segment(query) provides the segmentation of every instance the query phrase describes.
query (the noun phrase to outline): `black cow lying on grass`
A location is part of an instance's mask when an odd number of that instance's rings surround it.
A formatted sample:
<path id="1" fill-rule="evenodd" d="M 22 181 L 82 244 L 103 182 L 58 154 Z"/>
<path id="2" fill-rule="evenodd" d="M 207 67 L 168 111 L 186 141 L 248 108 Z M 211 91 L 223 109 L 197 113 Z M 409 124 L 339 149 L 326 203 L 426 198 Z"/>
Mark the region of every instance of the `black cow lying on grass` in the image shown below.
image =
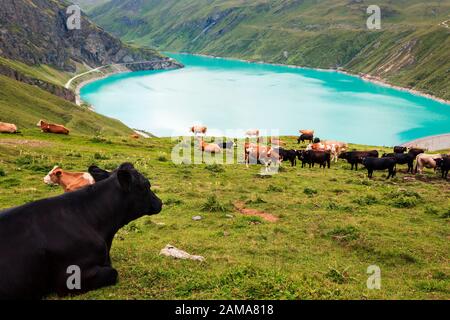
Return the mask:
<path id="1" fill-rule="evenodd" d="M 449 156 L 445 156 L 442 158 L 436 159 L 436 168 L 438 168 L 441 170 L 443 179 L 447 179 L 449 171 L 450 171 L 450 154 Z"/>
<path id="2" fill-rule="evenodd" d="M 281 159 L 281 161 L 288 161 L 290 162 L 292 167 L 296 166 L 297 164 L 297 150 L 288 150 L 281 148 L 277 149 L 274 150 L 277 151 Z"/>
<path id="3" fill-rule="evenodd" d="M 371 157 L 378 158 L 379 154 L 377 150 L 374 150 L 370 151 L 356 151 L 344 152 L 339 155 L 338 158 L 347 160 L 350 165 L 351 163 L 351 171 L 355 167 L 356 172 L 358 169 L 358 164 L 363 162 L 363 159 L 367 157 Z"/>
<path id="4" fill-rule="evenodd" d="M 362 163 L 366 168 L 368 171 L 368 177 L 371 178 L 373 177 L 373 171 L 378 170 L 384 170 L 388 169 L 389 172 L 387 178 L 388 179 L 391 177 L 395 177 L 396 173 L 396 158 L 392 157 L 378 158 L 370 157 L 366 157 L 368 158 L 364 158 Z"/>
<path id="5" fill-rule="evenodd" d="M 309 168 L 314 167 L 315 162 L 316 163 L 320 165 L 320 168 L 326 168 L 326 167 L 330 168 L 331 164 L 331 155 L 329 151 L 322 151 L 306 150 L 308 151 L 300 150 L 302 151 L 297 151 L 298 157 L 299 160 L 302 161 L 302 168 L 304 168 L 306 164 L 309 164 Z"/>
<path id="6" fill-rule="evenodd" d="M 111 264 L 109 253 L 114 236 L 120 228 L 145 214 L 158 214 L 162 208 L 162 202 L 150 189 L 150 182 L 130 164 L 123 164 L 113 173 L 95 178 L 100 182 L 71 193 L 67 193 L 57 197 L 41 200 L 0 212 L 0 299 L 37 299 L 54 292 L 60 295 L 85 292 L 116 283 L 118 274 Z M 80 289 L 69 290 L 67 283 L 71 275 L 70 270 L 75 265 L 81 272 Z"/>
<path id="7" fill-rule="evenodd" d="M 414 166 L 413 166 L 415 158 L 412 154 L 408 153 L 392 153 L 386 154 L 386 153 L 381 157 L 385 158 L 388 157 L 392 157 L 396 159 L 397 164 L 407 164 L 408 166 L 408 173 L 413 173 L 413 170 Z"/>

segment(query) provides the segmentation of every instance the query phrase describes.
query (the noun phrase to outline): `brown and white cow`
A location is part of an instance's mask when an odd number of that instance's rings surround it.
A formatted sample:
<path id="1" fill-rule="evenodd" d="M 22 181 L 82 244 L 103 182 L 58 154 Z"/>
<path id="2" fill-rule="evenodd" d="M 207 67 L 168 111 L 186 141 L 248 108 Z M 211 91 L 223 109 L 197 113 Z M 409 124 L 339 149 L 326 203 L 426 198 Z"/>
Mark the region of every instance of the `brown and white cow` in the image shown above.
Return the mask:
<path id="1" fill-rule="evenodd" d="M 48 123 L 42 120 L 40 120 L 37 124 L 37 126 L 41 128 L 42 132 L 49 133 L 59 134 L 63 134 L 67 135 L 69 134 L 69 130 L 62 125 Z"/>
<path id="2" fill-rule="evenodd" d="M 198 126 L 194 126 L 190 128 L 190 133 L 191 131 L 194 135 L 201 134 L 206 134 L 207 130 L 208 130 L 206 126 L 200 126 L 196 125 Z"/>
<path id="3" fill-rule="evenodd" d="M 416 156 L 416 165 L 415 172 L 421 174 L 423 173 L 424 168 L 427 168 L 436 170 L 437 165 L 436 162 L 437 159 L 441 159 L 443 158 L 442 154 L 425 154 L 423 153 Z"/>
<path id="4" fill-rule="evenodd" d="M 78 172 L 69 172 L 65 171 L 58 166 L 55 166 L 44 178 L 44 183 L 51 185 L 59 185 L 63 188 L 65 192 L 71 192 L 82 188 L 86 186 L 94 184 L 95 182 L 94 178 L 88 173 Z"/>
<path id="5" fill-rule="evenodd" d="M 222 150 L 218 144 L 211 143 L 207 143 L 203 141 L 203 140 L 199 138 L 198 140 L 199 142 L 199 147 L 201 151 L 214 154 L 219 153 L 222 151 Z"/>
<path id="6" fill-rule="evenodd" d="M 13 124 L 9 123 L 0 122 L 0 133 L 16 133 L 17 131 L 17 126 Z"/>
<path id="7" fill-rule="evenodd" d="M 259 162 L 264 165 L 266 172 L 269 171 L 269 167 L 273 164 L 279 166 L 281 161 L 279 153 L 271 147 L 267 146 L 256 145 L 247 143 L 245 145 L 245 159 L 246 167 L 248 168 L 250 163 L 250 159 L 255 159 L 257 164 Z"/>
<path id="8" fill-rule="evenodd" d="M 334 141 L 329 140 L 331 141 L 323 141 L 318 143 L 314 143 L 307 146 L 306 150 L 323 151 L 329 151 L 331 155 L 331 161 L 337 162 L 340 154 L 345 151 L 348 147 L 347 143 L 342 142 Z"/>

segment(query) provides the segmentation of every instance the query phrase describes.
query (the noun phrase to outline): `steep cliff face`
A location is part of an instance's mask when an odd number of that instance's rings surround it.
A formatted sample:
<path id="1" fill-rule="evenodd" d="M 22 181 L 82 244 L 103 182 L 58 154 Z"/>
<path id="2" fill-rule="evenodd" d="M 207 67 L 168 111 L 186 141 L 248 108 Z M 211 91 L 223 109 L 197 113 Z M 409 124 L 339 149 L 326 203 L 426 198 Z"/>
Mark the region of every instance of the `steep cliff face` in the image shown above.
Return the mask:
<path id="1" fill-rule="evenodd" d="M 92 23 L 83 14 L 81 22 L 81 30 L 68 30 L 67 23 L 69 16 L 66 11 L 70 3 L 64 1 L 46 0 L 2 0 L 0 10 L 0 55 L 12 59 L 21 61 L 31 65 L 40 64 L 46 64 L 70 72 L 76 72 L 76 63 L 94 67 L 114 63 L 127 63 L 161 59 L 166 60 L 154 50 L 146 49 L 138 49 L 125 45 L 120 41 Z"/>

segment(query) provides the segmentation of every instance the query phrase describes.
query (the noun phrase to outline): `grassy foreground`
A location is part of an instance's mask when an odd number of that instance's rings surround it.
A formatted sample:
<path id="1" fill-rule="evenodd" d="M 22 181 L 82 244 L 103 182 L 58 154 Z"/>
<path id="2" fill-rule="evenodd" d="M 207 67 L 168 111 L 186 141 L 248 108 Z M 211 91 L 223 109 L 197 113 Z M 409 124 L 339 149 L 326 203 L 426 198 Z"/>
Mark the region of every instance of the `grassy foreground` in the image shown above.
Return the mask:
<path id="1" fill-rule="evenodd" d="M 394 180 L 385 181 L 385 173 L 376 172 L 374 180 L 368 180 L 365 171 L 351 172 L 347 163 L 333 164 L 330 170 L 292 168 L 286 165 L 278 175 L 263 178 L 258 175 L 260 166 L 245 167 L 241 164 L 223 166 L 191 165 L 175 165 L 170 160 L 171 147 L 176 143 L 168 139 L 147 139 L 133 140 L 128 137 L 101 138 L 92 136 L 53 136 L 42 134 L 35 130 L 24 130 L 23 135 L 0 135 L 0 210 L 62 193 L 62 189 L 45 185 L 42 180 L 46 173 L 57 164 L 68 170 L 85 171 L 92 163 L 111 170 L 126 161 L 133 162 L 137 168 L 151 179 L 153 189 L 165 203 L 164 211 L 157 216 L 145 217 L 128 225 L 117 234 L 111 253 L 114 267 L 118 269 L 120 276 L 118 285 L 72 298 L 79 299 L 363 299 L 450 299 L 449 243 L 450 237 L 450 185 L 430 170 L 420 179 L 400 172 Z M 175 260 L 158 254 L 169 243 L 192 254 L 205 256 L 205 262 Z M 238 213 L 231 204 L 243 200 L 248 208 L 262 210 L 280 218 L 277 222 L 270 222 Z M 382 290 L 367 290 L 368 265 L 376 265 L 381 268 Z M 294 137 L 284 137 L 291 147 L 297 147 Z M 196 214 L 204 218 L 199 221 L 191 220 Z M 351 145 L 361 150 L 371 147 Z"/>

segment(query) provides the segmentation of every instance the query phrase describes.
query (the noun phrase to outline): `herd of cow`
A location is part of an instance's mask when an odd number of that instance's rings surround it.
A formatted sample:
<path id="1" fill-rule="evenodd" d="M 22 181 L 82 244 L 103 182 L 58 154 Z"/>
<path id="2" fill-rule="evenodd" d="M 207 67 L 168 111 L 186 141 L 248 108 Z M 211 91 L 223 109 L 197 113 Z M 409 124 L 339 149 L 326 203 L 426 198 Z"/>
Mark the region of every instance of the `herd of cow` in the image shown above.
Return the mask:
<path id="1" fill-rule="evenodd" d="M 256 142 L 250 142 L 247 140 L 244 145 L 245 155 L 245 163 L 247 167 L 252 163 L 264 164 L 268 169 L 273 163 L 278 164 L 284 161 L 289 161 L 292 166 L 296 166 L 298 158 L 302 163 L 302 168 L 309 164 L 310 168 L 317 164 L 322 168 L 330 168 L 333 161 L 336 162 L 340 159 L 346 160 L 351 166 L 351 170 L 358 170 L 358 164 L 362 164 L 367 169 L 369 178 L 372 178 L 374 171 L 388 170 L 388 174 L 387 179 L 395 177 L 397 165 L 408 165 L 407 173 L 423 173 L 424 168 L 429 168 L 442 171 L 442 178 L 447 179 L 450 166 L 450 155 L 446 154 L 425 154 L 425 149 L 415 148 L 407 149 L 406 147 L 398 146 L 394 147 L 393 153 L 384 153 L 381 157 L 377 150 L 366 151 L 348 150 L 348 144 L 342 142 L 329 140 L 323 141 L 314 137 L 314 130 L 300 130 L 300 135 L 297 140 L 298 144 L 309 142 L 306 148 L 301 150 L 292 149 L 288 150 L 282 147 L 285 143 L 277 139 L 271 138 L 270 141 L 271 146 L 260 144 L 259 130 L 249 130 L 245 133 L 247 137 L 257 137 Z M 224 149 L 229 149 L 236 145 L 233 141 L 218 143 L 207 143 L 198 138 L 200 151 L 211 153 L 219 153 Z M 196 135 L 201 134 L 205 135 L 207 131 L 207 127 L 201 126 L 194 126 L 189 130 Z M 416 162 L 416 166 L 414 170 L 414 162 Z"/>

